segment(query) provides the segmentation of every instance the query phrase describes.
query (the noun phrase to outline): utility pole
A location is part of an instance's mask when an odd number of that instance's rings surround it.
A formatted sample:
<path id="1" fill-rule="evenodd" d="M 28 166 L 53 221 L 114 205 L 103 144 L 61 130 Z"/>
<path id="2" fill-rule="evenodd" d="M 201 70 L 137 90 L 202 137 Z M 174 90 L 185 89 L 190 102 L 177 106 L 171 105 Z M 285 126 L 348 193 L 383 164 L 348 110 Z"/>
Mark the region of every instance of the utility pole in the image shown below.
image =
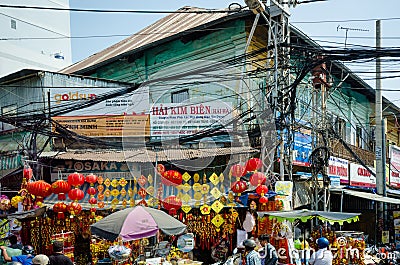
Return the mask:
<path id="1" fill-rule="evenodd" d="M 381 49 L 381 21 L 377 19 L 376 24 L 376 50 L 377 54 L 376 59 L 376 82 L 375 105 L 375 112 L 376 134 L 375 154 L 376 158 L 376 181 L 377 193 L 380 195 L 386 196 L 385 166 L 386 162 L 386 150 L 384 126 L 384 122 L 382 116 L 382 98 L 381 75 L 381 59 L 379 53 Z M 385 225 L 386 221 L 384 218 L 384 203 L 380 202 L 378 205 L 378 220 L 383 219 Z"/>

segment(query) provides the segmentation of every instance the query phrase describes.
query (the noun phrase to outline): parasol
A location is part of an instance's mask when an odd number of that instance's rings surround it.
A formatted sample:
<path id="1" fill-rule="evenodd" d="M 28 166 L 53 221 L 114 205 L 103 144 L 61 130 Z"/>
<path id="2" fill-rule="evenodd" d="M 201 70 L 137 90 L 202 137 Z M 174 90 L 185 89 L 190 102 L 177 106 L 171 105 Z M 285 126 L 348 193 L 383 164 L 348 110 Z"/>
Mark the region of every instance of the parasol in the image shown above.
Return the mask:
<path id="1" fill-rule="evenodd" d="M 129 241 L 155 236 L 159 230 L 168 235 L 175 235 L 182 234 L 186 229 L 186 225 L 163 211 L 143 206 L 135 206 L 135 207 L 124 209 L 111 214 L 102 219 L 90 226 L 92 234 L 93 234 L 111 241 L 114 241 L 117 237 L 121 237 L 123 241 Z"/>
<path id="2" fill-rule="evenodd" d="M 315 211 L 304 209 L 301 210 L 283 211 L 257 212 L 260 217 L 261 216 L 268 215 L 270 219 L 275 218 L 279 221 L 287 220 L 290 221 L 301 220 L 303 223 L 310 219 L 315 218 L 328 222 L 332 224 L 336 222 L 341 225 L 345 222 L 354 222 L 359 220 L 358 215 L 359 217 L 360 213 L 333 212 L 323 211 Z"/>

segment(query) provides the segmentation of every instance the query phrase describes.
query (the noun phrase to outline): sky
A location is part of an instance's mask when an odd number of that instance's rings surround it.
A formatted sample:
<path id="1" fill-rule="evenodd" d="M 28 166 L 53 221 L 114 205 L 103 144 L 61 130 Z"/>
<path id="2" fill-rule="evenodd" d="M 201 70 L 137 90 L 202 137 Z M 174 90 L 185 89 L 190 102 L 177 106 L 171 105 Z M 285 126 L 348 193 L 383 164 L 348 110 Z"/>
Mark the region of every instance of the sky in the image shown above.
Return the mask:
<path id="1" fill-rule="evenodd" d="M 376 20 L 381 20 L 382 47 L 400 47 L 400 16 L 398 12 L 400 8 L 400 1 L 396 0 L 375 1 L 369 0 L 329 0 L 312 3 L 298 4 L 295 8 L 291 8 L 290 22 L 323 47 L 334 46 L 345 48 L 366 46 L 374 47 L 376 43 Z M 79 61 L 110 46 L 149 25 L 168 14 L 107 13 L 71 12 L 71 21 L 72 49 L 73 62 Z M 70 8 L 117 10 L 140 10 L 173 11 L 184 6 L 192 6 L 217 9 L 226 8 L 233 2 L 245 6 L 244 0 L 171 0 L 167 1 L 163 0 L 130 1 L 122 0 L 98 0 L 94 1 L 70 0 Z M 361 73 L 375 70 L 375 63 L 347 65 L 372 87 L 375 88 L 374 74 Z M 393 90 L 397 89 L 400 82 L 399 78 L 389 78 L 382 81 L 382 89 Z M 383 95 L 400 107 L 400 92 L 394 91 L 384 91 Z M 389 64 L 382 64 L 382 71 L 396 70 L 399 65 L 394 61 Z"/>

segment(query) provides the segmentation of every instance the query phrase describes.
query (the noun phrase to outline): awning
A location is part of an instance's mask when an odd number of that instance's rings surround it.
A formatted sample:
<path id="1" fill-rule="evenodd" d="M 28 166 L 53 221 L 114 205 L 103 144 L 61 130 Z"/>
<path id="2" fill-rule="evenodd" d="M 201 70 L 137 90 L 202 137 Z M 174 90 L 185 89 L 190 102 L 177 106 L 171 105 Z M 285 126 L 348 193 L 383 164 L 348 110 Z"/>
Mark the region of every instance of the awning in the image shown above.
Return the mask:
<path id="1" fill-rule="evenodd" d="M 367 192 L 351 190 L 347 189 L 332 189 L 331 192 L 342 192 L 347 195 L 358 197 L 366 199 L 372 200 L 389 203 L 394 204 L 400 204 L 400 199 L 393 198 L 376 194 Z"/>
<path id="2" fill-rule="evenodd" d="M 46 211 L 47 207 L 44 206 L 39 208 L 26 211 L 18 212 L 6 215 L 8 220 L 16 219 L 21 220 L 38 217 L 43 215 Z"/>
<path id="3" fill-rule="evenodd" d="M 263 216 L 267 215 L 271 219 L 275 218 L 279 221 L 283 221 L 285 220 L 293 222 L 293 221 L 298 220 L 305 222 L 310 219 L 315 218 L 328 222 L 332 224 L 335 223 L 339 223 L 341 226 L 345 222 L 354 222 L 359 220 L 358 215 L 359 217 L 360 213 L 333 212 L 323 211 L 311 211 L 313 210 L 301 209 L 303 210 L 285 211 L 278 211 L 262 212 L 258 212 L 258 216 Z"/>

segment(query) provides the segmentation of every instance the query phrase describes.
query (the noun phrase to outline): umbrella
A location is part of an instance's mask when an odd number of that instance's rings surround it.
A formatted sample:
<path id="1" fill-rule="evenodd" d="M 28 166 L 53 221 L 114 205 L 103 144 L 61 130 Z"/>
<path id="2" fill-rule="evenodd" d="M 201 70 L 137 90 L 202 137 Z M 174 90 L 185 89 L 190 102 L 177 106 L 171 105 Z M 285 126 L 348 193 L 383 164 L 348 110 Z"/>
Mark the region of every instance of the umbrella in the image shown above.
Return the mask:
<path id="1" fill-rule="evenodd" d="M 291 221 L 300 220 L 304 222 L 315 217 L 323 221 L 326 221 L 330 223 L 334 223 L 336 222 L 341 225 L 345 222 L 359 221 L 358 217 L 360 213 L 333 212 L 323 211 L 315 211 L 304 209 L 301 210 L 283 211 L 257 212 L 260 217 L 261 216 L 267 215 L 271 218 L 276 218 L 281 221 L 286 220 Z"/>
<path id="2" fill-rule="evenodd" d="M 90 226 L 92 234 L 93 234 L 111 241 L 114 241 L 117 237 L 121 237 L 123 241 L 129 241 L 155 236 L 159 230 L 168 235 L 177 235 L 183 233 L 186 229 L 186 225 L 163 211 L 143 206 L 136 206 L 134 207 L 118 211 L 107 216 Z"/>

